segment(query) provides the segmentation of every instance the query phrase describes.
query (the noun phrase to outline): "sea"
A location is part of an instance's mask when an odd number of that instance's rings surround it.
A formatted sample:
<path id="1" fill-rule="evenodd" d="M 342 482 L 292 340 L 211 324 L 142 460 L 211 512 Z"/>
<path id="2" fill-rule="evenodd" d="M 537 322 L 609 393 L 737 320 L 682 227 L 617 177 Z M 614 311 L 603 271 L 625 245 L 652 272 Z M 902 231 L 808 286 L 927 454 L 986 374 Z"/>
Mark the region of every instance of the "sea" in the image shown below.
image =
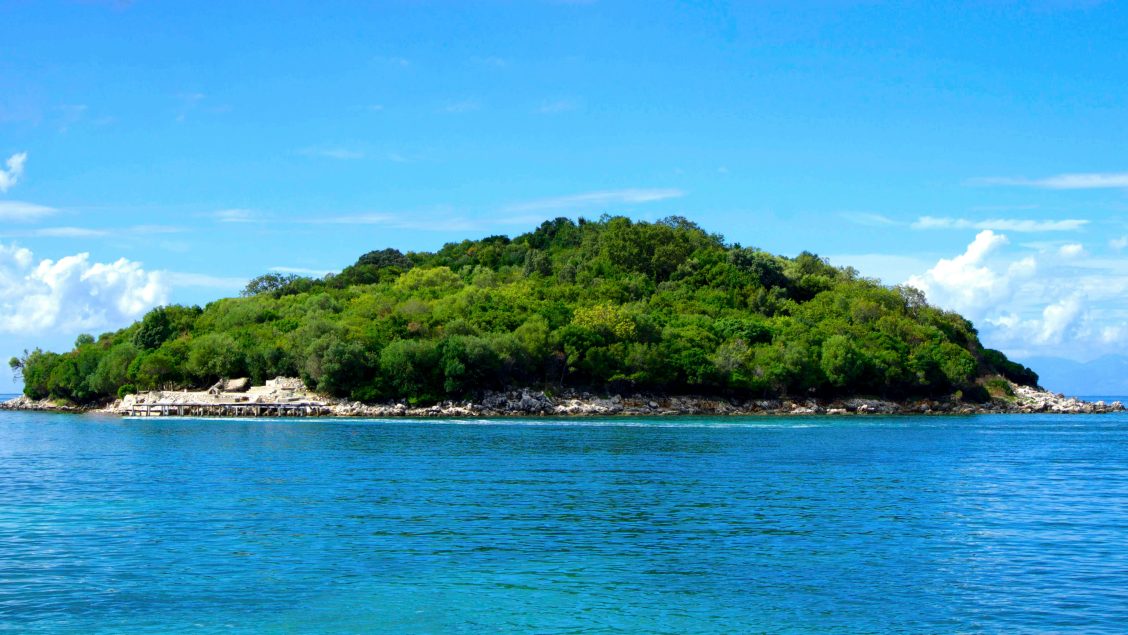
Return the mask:
<path id="1" fill-rule="evenodd" d="M 145 419 L 0 411 L 0 633 L 1123 633 L 1128 631 L 1128 415 L 1036 415 L 489 420 Z"/>

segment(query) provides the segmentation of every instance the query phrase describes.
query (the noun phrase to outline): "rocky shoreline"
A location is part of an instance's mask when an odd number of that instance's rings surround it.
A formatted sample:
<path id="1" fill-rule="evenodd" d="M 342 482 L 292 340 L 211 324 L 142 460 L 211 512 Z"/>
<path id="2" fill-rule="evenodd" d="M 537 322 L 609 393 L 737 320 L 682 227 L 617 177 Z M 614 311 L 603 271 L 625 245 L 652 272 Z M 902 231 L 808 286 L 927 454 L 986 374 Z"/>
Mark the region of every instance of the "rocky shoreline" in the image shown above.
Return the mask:
<path id="1" fill-rule="evenodd" d="M 1089 402 L 1025 386 L 1012 385 L 1013 398 L 999 398 L 983 404 L 967 403 L 953 399 L 893 401 L 863 397 L 831 400 L 805 399 L 739 399 L 710 396 L 630 395 L 597 395 L 589 392 L 567 391 L 556 396 L 529 389 L 487 393 L 472 401 L 449 401 L 417 408 L 402 402 L 371 404 L 335 399 L 309 392 L 296 378 L 277 378 L 260 387 L 247 387 L 245 380 L 226 384 L 237 388 L 228 392 L 221 383 L 207 391 L 157 391 L 128 396 L 99 408 L 84 408 L 32 400 L 22 396 L 0 404 L 0 409 L 61 412 L 93 412 L 123 416 L 141 412 L 166 416 L 200 411 L 215 412 L 229 409 L 243 416 L 256 412 L 283 411 L 293 404 L 300 404 L 307 416 L 378 418 L 404 417 L 412 418 L 599 417 L 710 415 L 715 416 L 772 415 L 781 416 L 826 415 L 945 415 L 1046 413 L 1063 414 L 1096 414 L 1124 411 L 1122 402 Z"/>

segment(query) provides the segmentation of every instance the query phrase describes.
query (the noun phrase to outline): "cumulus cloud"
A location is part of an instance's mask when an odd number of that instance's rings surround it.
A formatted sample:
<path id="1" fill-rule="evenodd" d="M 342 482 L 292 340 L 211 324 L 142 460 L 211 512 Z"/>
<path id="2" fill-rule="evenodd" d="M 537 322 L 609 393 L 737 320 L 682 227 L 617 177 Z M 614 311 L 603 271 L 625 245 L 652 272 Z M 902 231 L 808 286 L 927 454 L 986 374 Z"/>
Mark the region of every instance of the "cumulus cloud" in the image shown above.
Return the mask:
<path id="1" fill-rule="evenodd" d="M 47 259 L 36 262 L 33 253 L 25 248 L 0 244 L 0 332 L 15 333 L 76 332 L 124 325 L 134 320 L 153 307 L 167 302 L 169 287 L 161 272 L 145 271 L 140 264 L 123 258 L 111 263 L 92 262 L 88 253 L 80 253 L 55 260 Z"/>
<path id="2" fill-rule="evenodd" d="M 1124 235 L 1110 240 L 1109 243 L 1110 247 L 1118 251 L 1123 249 L 1128 246 L 1128 235 Z"/>
<path id="3" fill-rule="evenodd" d="M 23 174 L 27 157 L 27 153 L 18 153 L 9 157 L 5 164 L 7 168 L 0 168 L 0 193 L 5 193 L 19 181 Z"/>
<path id="4" fill-rule="evenodd" d="M 1039 343 L 1060 343 L 1066 331 L 1077 319 L 1081 314 L 1083 307 L 1081 299 L 1078 295 L 1073 295 L 1047 306 L 1043 309 L 1041 323 L 1035 341 Z"/>
<path id="5" fill-rule="evenodd" d="M 987 229 L 978 234 L 963 254 L 950 259 L 941 259 L 933 267 L 923 274 L 910 277 L 908 284 L 923 290 L 933 303 L 971 315 L 980 315 L 987 309 L 1007 301 L 1013 293 L 1014 283 L 1017 279 L 1032 276 L 1036 269 L 1036 261 L 1029 257 L 1010 264 L 1005 270 L 997 270 L 987 265 L 986 260 L 990 255 L 1009 242 L 1005 236 Z"/>
<path id="6" fill-rule="evenodd" d="M 962 254 L 940 260 L 925 272 L 910 277 L 906 283 L 923 290 L 931 303 L 945 309 L 958 311 L 975 323 L 985 344 L 1015 355 L 1050 355 L 1083 358 L 1114 352 L 1128 334 L 1128 300 L 1128 264 L 1117 258 L 1093 258 L 1079 242 L 1046 247 L 1036 253 L 1018 254 L 1007 253 L 1010 244 L 1005 235 L 986 230 L 979 233 Z"/>
<path id="7" fill-rule="evenodd" d="M 912 229 L 968 229 L 1023 232 L 1041 232 L 1076 231 L 1088 224 L 1089 220 L 1079 219 L 1047 220 L 1017 219 L 997 219 L 975 220 L 960 218 L 922 216 L 912 224 Z"/>

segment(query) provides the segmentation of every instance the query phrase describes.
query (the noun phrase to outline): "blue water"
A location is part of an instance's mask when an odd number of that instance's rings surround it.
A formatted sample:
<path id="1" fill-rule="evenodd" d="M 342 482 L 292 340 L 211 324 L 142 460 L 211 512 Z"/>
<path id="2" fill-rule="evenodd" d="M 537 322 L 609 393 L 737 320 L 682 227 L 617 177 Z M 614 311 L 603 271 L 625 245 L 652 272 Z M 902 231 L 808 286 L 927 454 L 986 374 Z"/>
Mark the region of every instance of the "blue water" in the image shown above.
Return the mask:
<path id="1" fill-rule="evenodd" d="M 0 412 L 0 631 L 70 633 L 281 632 L 791 633 L 1124 632 L 1128 629 L 1128 417 L 1122 415 L 472 422 L 278 420 L 142 420 Z"/>

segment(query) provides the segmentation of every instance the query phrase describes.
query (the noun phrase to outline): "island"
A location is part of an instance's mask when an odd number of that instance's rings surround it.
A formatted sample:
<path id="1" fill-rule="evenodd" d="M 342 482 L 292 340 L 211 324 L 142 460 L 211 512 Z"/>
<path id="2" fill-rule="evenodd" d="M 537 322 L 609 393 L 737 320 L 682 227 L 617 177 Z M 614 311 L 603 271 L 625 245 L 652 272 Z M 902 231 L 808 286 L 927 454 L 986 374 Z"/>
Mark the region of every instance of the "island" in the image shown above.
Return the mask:
<path id="1" fill-rule="evenodd" d="M 930 305 L 920 290 L 905 286 L 888 287 L 805 251 L 791 258 L 732 243 L 680 216 L 648 223 L 606 214 L 597 220 L 557 218 L 514 238 L 499 235 L 447 244 L 435 252 L 370 251 L 342 271 L 319 279 L 272 272 L 250 280 L 240 297 L 217 300 L 205 306 L 162 305 L 121 331 L 80 336 L 70 352 L 31 350 L 9 362 L 24 382 L 24 394 L 5 408 L 87 410 L 149 415 L 176 414 L 406 416 L 825 413 L 958 412 L 1103 412 L 1123 409 L 1123 405 L 1080 402 L 1040 390 L 1037 373 L 980 344 L 975 327 L 962 316 Z"/>

